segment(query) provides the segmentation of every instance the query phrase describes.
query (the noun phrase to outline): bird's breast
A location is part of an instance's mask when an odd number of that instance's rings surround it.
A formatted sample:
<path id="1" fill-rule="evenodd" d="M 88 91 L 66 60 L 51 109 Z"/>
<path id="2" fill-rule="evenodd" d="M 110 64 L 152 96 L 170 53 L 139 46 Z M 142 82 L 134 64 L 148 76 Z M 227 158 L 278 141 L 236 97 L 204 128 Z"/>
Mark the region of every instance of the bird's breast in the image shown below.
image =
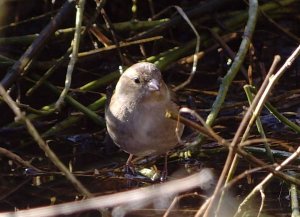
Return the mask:
<path id="1" fill-rule="evenodd" d="M 121 104 L 118 108 L 111 105 L 109 110 L 106 115 L 107 119 L 107 125 L 108 131 L 113 140 L 117 144 L 125 151 L 138 156 L 146 156 L 146 155 L 163 153 L 173 147 L 177 144 L 177 139 L 175 131 L 176 127 L 176 122 L 165 117 L 166 110 L 173 110 L 177 109 L 176 104 L 165 104 L 164 102 L 147 104 L 139 105 L 141 104 L 128 103 L 128 102 Z"/>

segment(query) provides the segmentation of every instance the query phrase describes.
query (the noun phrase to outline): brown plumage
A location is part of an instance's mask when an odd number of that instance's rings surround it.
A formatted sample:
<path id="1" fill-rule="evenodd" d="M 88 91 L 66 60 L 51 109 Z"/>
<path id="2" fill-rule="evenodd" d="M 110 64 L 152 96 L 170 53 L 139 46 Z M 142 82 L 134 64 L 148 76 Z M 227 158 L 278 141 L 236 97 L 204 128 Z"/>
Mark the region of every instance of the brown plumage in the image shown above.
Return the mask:
<path id="1" fill-rule="evenodd" d="M 162 80 L 161 73 L 155 65 L 150 63 L 143 62 L 135 64 L 127 69 L 121 76 L 118 82 L 114 93 L 106 109 L 105 115 L 106 119 L 108 132 L 114 142 L 123 150 L 135 156 L 145 156 L 155 154 L 161 154 L 165 153 L 176 145 L 178 141 L 175 131 L 177 125 L 176 121 L 166 118 L 165 115 L 166 111 L 178 111 L 178 107 L 171 99 L 170 92 L 164 81 Z M 179 135 L 181 136 L 183 129 L 183 125 L 179 123 Z"/>

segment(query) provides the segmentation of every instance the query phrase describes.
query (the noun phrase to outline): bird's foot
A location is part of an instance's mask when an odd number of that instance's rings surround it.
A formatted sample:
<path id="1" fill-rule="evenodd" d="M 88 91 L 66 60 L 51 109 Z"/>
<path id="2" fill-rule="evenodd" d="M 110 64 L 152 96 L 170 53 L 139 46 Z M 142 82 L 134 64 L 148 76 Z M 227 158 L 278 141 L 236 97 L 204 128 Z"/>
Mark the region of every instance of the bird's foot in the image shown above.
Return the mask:
<path id="1" fill-rule="evenodd" d="M 126 163 L 125 166 L 124 170 L 125 174 L 133 176 L 135 176 L 137 173 L 133 164 L 131 163 Z"/>

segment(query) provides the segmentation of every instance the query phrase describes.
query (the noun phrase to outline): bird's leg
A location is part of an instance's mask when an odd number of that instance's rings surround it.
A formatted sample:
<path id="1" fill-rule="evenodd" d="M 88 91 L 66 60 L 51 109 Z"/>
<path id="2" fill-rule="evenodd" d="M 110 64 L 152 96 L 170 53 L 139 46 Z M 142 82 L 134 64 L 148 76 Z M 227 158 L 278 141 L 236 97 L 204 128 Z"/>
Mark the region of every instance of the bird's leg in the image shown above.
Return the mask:
<path id="1" fill-rule="evenodd" d="M 131 163 L 133 156 L 134 155 L 130 154 L 126 162 L 126 166 L 128 166 L 132 164 L 132 161 Z"/>
<path id="2" fill-rule="evenodd" d="M 128 174 L 134 175 L 136 173 L 134 167 L 133 163 L 131 162 L 133 157 L 133 156 L 134 155 L 130 154 L 126 162 L 125 167 L 125 173 L 130 173 Z"/>
<path id="3" fill-rule="evenodd" d="M 168 151 L 165 155 L 164 163 L 164 167 L 162 172 L 161 174 L 160 181 L 162 182 L 166 181 L 168 173 L 168 168 L 167 164 L 168 158 Z"/>

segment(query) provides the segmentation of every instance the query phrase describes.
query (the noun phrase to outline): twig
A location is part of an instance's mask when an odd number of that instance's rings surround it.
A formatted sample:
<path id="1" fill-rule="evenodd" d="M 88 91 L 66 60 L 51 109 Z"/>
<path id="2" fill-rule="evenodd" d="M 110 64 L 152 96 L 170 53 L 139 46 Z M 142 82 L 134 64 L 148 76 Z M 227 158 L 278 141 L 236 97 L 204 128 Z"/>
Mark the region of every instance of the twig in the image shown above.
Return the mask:
<path id="1" fill-rule="evenodd" d="M 195 48 L 195 44 L 197 43 L 193 40 L 180 47 L 176 47 L 168 51 L 159 54 L 155 56 L 151 56 L 145 60 L 156 64 L 160 70 L 164 70 L 167 67 L 173 62 L 184 56 L 188 53 Z M 247 18 L 247 12 L 239 12 L 238 15 L 224 21 L 225 25 L 229 28 L 241 28 Z M 275 9 L 285 7 L 290 4 L 298 0 L 281 0 L 276 2 L 269 2 L 261 6 L 260 8 L 266 11 L 271 11 Z M 220 7 L 219 3 L 221 4 L 226 3 L 226 0 L 218 0 L 218 2 L 211 0 L 206 4 L 200 7 L 207 13 L 206 9 L 207 10 L 213 10 L 217 8 L 210 8 L 212 7 Z M 211 41 L 211 37 L 207 34 L 201 34 L 201 42 L 203 46 Z M 216 28 L 216 30 L 219 34 L 223 32 L 221 28 Z M 191 19 L 192 15 L 187 12 L 187 13 Z M 163 28 L 162 25 L 159 27 Z"/>
<path id="2" fill-rule="evenodd" d="M 83 118 L 85 118 L 85 116 L 81 115 L 82 116 L 79 115 L 75 116 L 70 116 L 62 121 L 56 124 L 42 134 L 43 137 L 47 137 L 52 136 L 70 127 L 70 126 L 74 126 L 79 123 L 79 121 Z M 100 108 L 103 108 L 105 104 L 106 98 L 105 96 L 104 96 L 99 99 L 91 104 L 87 106 L 87 110 L 88 109 L 94 112 Z M 105 126 L 105 122 L 101 118 L 92 116 L 88 114 L 85 115 L 90 118 L 99 125 L 99 121 L 103 121 L 101 122 L 100 123 L 103 128 Z M 84 112 L 83 110 L 79 110 L 81 109 L 75 105 L 73 105 L 75 108 L 82 112 Z M 70 100 L 70 103 L 67 97 L 65 100 L 71 104 L 72 103 Z"/>
<path id="3" fill-rule="evenodd" d="M 175 8 L 178 12 L 188 24 L 191 28 L 196 36 L 196 40 L 195 51 L 193 57 L 193 64 L 190 75 L 189 75 L 188 79 L 179 85 L 172 89 L 175 92 L 183 88 L 191 82 L 195 74 L 197 67 L 198 60 L 198 56 L 200 45 L 200 36 L 198 32 L 186 14 L 180 7 L 176 6 L 174 6 Z"/>
<path id="4" fill-rule="evenodd" d="M 20 156 L 4 148 L 0 147 L 0 154 L 1 154 L 11 159 L 16 162 L 17 162 L 23 166 L 23 167 L 27 168 L 31 168 L 38 172 L 39 172 L 43 171 L 39 169 L 32 165 L 27 161 L 23 160 Z"/>
<path id="5" fill-rule="evenodd" d="M 113 26 L 103 7 L 99 8 L 97 6 L 97 8 L 100 12 L 105 22 L 106 26 L 110 32 L 112 36 L 114 42 L 116 46 L 117 51 L 121 61 L 122 65 L 125 65 L 126 61 L 125 63 L 124 55 L 123 57 L 120 47 L 120 44 L 115 33 L 115 29 L 114 31 Z"/>
<path id="6" fill-rule="evenodd" d="M 16 120 L 19 120 L 24 122 L 26 126 L 28 131 L 30 134 L 53 163 L 58 168 L 64 173 L 66 177 L 74 186 L 79 192 L 85 196 L 91 197 L 92 195 L 76 178 L 63 164 L 56 155 L 45 142 L 40 136 L 36 129 L 32 124 L 29 119 L 25 116 L 17 106 L 15 102 L 12 99 L 7 93 L 2 85 L 0 85 L 0 95 L 2 95 L 5 101 L 16 115 Z"/>
<path id="7" fill-rule="evenodd" d="M 253 123 L 250 123 L 250 119 L 252 114 L 252 112 L 257 105 L 260 98 L 265 90 L 266 87 L 269 81 L 269 79 L 273 73 L 277 65 L 280 60 L 280 56 L 275 56 L 272 64 L 269 71 L 262 84 L 259 90 L 259 91 L 252 102 L 245 115 L 238 129 L 232 142 L 232 146 L 234 147 L 236 146 L 241 135 L 246 126 L 247 126 L 249 130 Z M 232 165 L 228 173 L 228 175 L 225 182 L 227 183 L 232 177 L 235 171 L 235 169 L 238 163 L 238 157 L 236 154 L 231 164 Z M 245 142 L 248 137 L 248 133 L 244 132 L 241 142 Z"/>
<path id="8" fill-rule="evenodd" d="M 291 65 L 294 60 L 299 56 L 300 52 L 300 44 L 286 61 L 284 64 L 278 71 L 274 76 L 270 77 L 270 80 L 257 105 L 253 113 L 253 115 L 250 121 L 254 121 L 258 115 L 263 106 L 263 104 L 271 90 L 283 74 Z M 298 147 L 298 149 L 293 154 L 277 167 L 276 166 L 276 171 L 280 170 L 286 165 L 296 158 L 300 153 L 300 147 Z M 255 194 L 259 187 L 257 185 L 252 191 L 246 198 L 242 204 L 240 206 L 239 210 L 243 209 L 242 208 L 249 199 Z M 273 174 L 269 174 L 259 185 L 265 185 L 273 176 Z"/>
<path id="9" fill-rule="evenodd" d="M 273 174 L 271 173 L 262 181 L 251 191 L 240 205 L 236 214 L 235 215 L 235 216 L 239 216 L 239 215 L 242 211 L 242 210 L 247 203 L 249 202 L 252 197 L 256 195 L 260 190 L 262 188 L 270 181 L 273 176 Z M 278 171 L 282 169 L 287 165 L 297 158 L 299 157 L 300 153 L 300 147 L 298 147 L 298 148 L 290 157 L 283 161 L 280 165 L 275 168 L 276 171 Z"/>
<path id="10" fill-rule="evenodd" d="M 275 117 L 281 122 L 294 131 L 298 133 L 300 133 L 300 126 L 295 123 L 291 121 L 279 112 L 278 111 L 271 103 L 267 102 L 266 101 L 265 106 L 274 117 Z M 250 87 L 252 93 L 256 94 L 256 88 L 253 86 L 249 86 L 249 89 Z M 296 94 L 300 90 L 295 90 Z M 289 95 L 291 95 L 291 92 L 288 92 Z M 285 95 L 286 94 L 282 95 L 285 96 Z"/>
<path id="11" fill-rule="evenodd" d="M 59 110 L 69 90 L 71 85 L 72 75 L 75 65 L 76 62 L 78 58 L 79 43 L 80 43 L 81 30 L 83 14 L 85 4 L 85 0 L 79 0 L 79 1 L 76 5 L 77 10 L 76 15 L 76 27 L 74 35 L 74 39 L 72 43 L 72 53 L 70 61 L 67 70 L 65 82 L 65 86 L 60 96 L 55 105 L 56 109 Z"/>
<path id="12" fill-rule="evenodd" d="M 163 18 L 159 20 L 144 20 L 146 21 L 140 20 L 133 20 L 121 22 L 116 22 L 112 24 L 116 32 L 126 32 L 133 31 L 137 32 L 143 30 L 153 28 L 153 27 L 161 25 L 169 21 L 169 18 Z"/>
<path id="13" fill-rule="evenodd" d="M 263 168 L 272 173 L 269 175 L 275 175 L 286 181 L 290 183 L 293 183 L 299 186 L 300 186 L 300 180 L 291 176 L 289 176 L 279 171 L 281 170 L 281 169 L 293 160 L 297 159 L 297 155 L 300 154 L 300 146 L 297 151 L 298 153 L 299 154 L 295 154 L 296 152 L 292 154 L 289 158 L 288 162 L 283 165 L 279 167 L 274 168 L 274 166 L 272 165 L 268 165 L 259 159 L 251 155 L 239 147 L 237 147 L 236 151 L 237 153 L 248 161 L 256 166 L 261 166 L 259 167 Z M 220 144 L 230 148 L 230 143 L 221 137 L 212 130 L 208 125 L 204 124 L 204 127 L 203 127 L 196 123 L 176 114 L 169 112 L 165 115 L 169 118 L 171 118 L 174 120 L 179 120 L 179 121 L 187 126 L 191 127 L 208 136 L 216 141 Z M 203 204 L 194 217 L 198 216 L 197 217 L 201 216 L 206 209 L 206 208 L 211 201 L 212 197 L 211 197 L 206 201 L 205 206 Z M 228 184 L 221 188 L 217 192 L 217 194 L 229 187 L 232 184 L 229 182 Z M 245 145 L 243 143 L 239 145 L 241 146 Z M 249 144 L 249 142 L 245 142 L 245 143 Z M 209 200 L 210 202 L 207 201 Z"/>
<path id="14" fill-rule="evenodd" d="M 56 70 L 68 59 L 69 59 L 69 55 L 71 54 L 71 48 L 69 48 L 65 54 L 57 60 L 56 59 L 56 64 L 55 64 L 45 72 L 45 74 L 35 83 L 33 87 L 32 87 L 26 92 L 26 96 L 29 96 L 33 94 L 35 90 L 39 88 L 55 71 Z M 54 108 L 53 110 L 55 110 Z"/>
<path id="15" fill-rule="evenodd" d="M 264 140 L 264 144 L 266 152 L 266 153 L 270 161 L 270 162 L 275 163 L 275 160 L 271 150 L 270 145 L 267 141 L 267 138 L 260 119 L 261 118 L 257 117 L 256 122 L 256 126 L 261 136 L 265 141 Z M 248 85 L 245 85 L 244 88 L 245 91 L 250 105 L 253 103 L 253 99 L 254 97 L 251 92 Z"/>
<path id="16" fill-rule="evenodd" d="M 36 208 L 15 212 L 11 212 L 1 213 L 1 217 L 41 217 L 39 216 L 47 217 L 52 216 L 71 215 L 69 214 L 90 210 L 117 206 L 122 204 L 143 203 L 150 203 L 158 197 L 171 196 L 195 188 L 207 181 L 208 172 L 210 173 L 208 169 L 207 169 L 187 177 L 157 185 L 141 188 L 124 192 L 118 193 L 102 196 L 92 198 L 81 201 L 77 201 L 56 205 L 46 207 Z"/>
<path id="17" fill-rule="evenodd" d="M 12 67 L 1 81 L 2 86 L 6 89 L 8 89 L 18 78 L 18 76 L 23 75 L 25 67 L 28 68 L 29 65 L 31 61 L 46 44 L 46 43 L 64 19 L 68 17 L 68 13 L 70 12 L 73 7 L 74 3 L 74 0 L 69 0 L 71 1 L 66 1 L 62 7 L 57 14 L 51 21 L 43 30 L 40 34 L 38 38 L 31 44 L 22 56 Z"/>
<path id="18" fill-rule="evenodd" d="M 292 184 L 290 188 L 290 193 L 291 203 L 292 217 L 298 217 L 300 216 L 299 207 L 298 194 L 297 190 L 297 186 L 293 184 Z"/>
<path id="19" fill-rule="evenodd" d="M 239 137 L 244 129 L 243 137 L 242 140 L 244 141 L 248 138 L 250 130 L 253 124 L 257 117 L 253 118 L 253 114 L 254 108 L 257 108 L 259 101 L 264 93 L 266 92 L 267 87 L 269 84 L 269 80 L 273 74 L 278 64 L 281 59 L 280 56 L 276 55 L 268 72 L 259 90 L 246 113 L 245 117 L 243 120 L 243 122 L 245 118 L 245 123 L 249 122 L 248 123 L 247 126 L 241 123 L 237 132 L 239 132 Z M 236 135 L 234 136 L 238 138 Z"/>
<path id="20" fill-rule="evenodd" d="M 195 8 L 191 10 L 186 13 L 190 18 L 191 19 L 195 17 L 199 16 L 199 14 L 210 13 L 221 7 L 228 4 L 234 0 L 221 0 L 223 1 L 217 0 L 211 0 L 209 1 L 205 3 L 207 4 L 201 4 L 203 3 L 198 4 Z M 182 18 L 181 16 L 177 16 L 172 19 L 173 20 L 168 21 L 149 30 L 136 35 L 128 39 L 128 41 L 131 41 L 147 37 L 150 37 L 156 34 L 158 34 L 164 31 L 168 28 L 175 25 L 178 25 Z"/>
<path id="21" fill-rule="evenodd" d="M 170 215 L 172 210 L 181 199 L 189 196 L 196 196 L 200 197 L 204 199 L 207 199 L 207 197 L 203 195 L 200 195 L 195 192 L 196 193 L 191 193 L 180 195 L 175 197 L 170 205 L 164 214 L 163 217 L 165 217 L 172 216 Z"/>
<path id="22" fill-rule="evenodd" d="M 219 144 L 224 146 L 230 149 L 232 144 L 227 141 L 227 140 L 223 138 L 213 131 L 213 129 L 205 123 L 204 122 L 204 127 L 192 121 L 172 112 L 167 112 L 165 116 L 174 120 L 179 121 L 185 125 L 190 127 L 205 135 L 214 140 Z M 246 141 L 242 143 L 241 142 L 240 147 L 237 147 L 236 152 L 241 156 L 251 163 L 256 166 L 264 167 L 266 170 L 270 172 L 289 183 L 293 183 L 297 185 L 300 185 L 300 180 L 297 179 L 293 177 L 287 175 L 281 172 L 275 170 L 274 166 L 272 167 L 268 167 L 266 163 L 250 154 L 241 148 L 245 145 L 248 145 L 252 143 L 254 143 L 250 141 Z M 253 141 L 256 142 L 262 142 L 265 140 L 261 139 L 257 139 Z"/>
<path id="23" fill-rule="evenodd" d="M 265 200 L 265 196 L 263 188 L 260 189 L 261 197 L 261 203 L 258 214 L 257 213 L 257 217 L 259 217 L 263 209 Z"/>
<path id="24" fill-rule="evenodd" d="M 28 177 L 25 179 L 20 183 L 16 186 L 15 185 L 12 189 L 11 187 L 8 192 L 3 192 L 3 190 L 0 197 L 0 201 L 4 200 L 6 198 L 17 191 L 18 190 L 26 184 L 32 180 L 32 178 L 30 177 Z"/>
<path id="25" fill-rule="evenodd" d="M 218 114 L 227 94 L 230 85 L 234 78 L 238 72 L 243 62 L 249 47 L 251 40 L 252 35 L 256 24 L 257 16 L 257 5 L 252 7 L 253 3 L 252 3 L 249 8 L 249 15 L 248 22 L 245 28 L 244 34 L 243 35 L 243 39 L 240 45 L 239 50 L 235 57 L 233 62 L 225 77 L 222 79 L 222 83 L 219 89 L 217 98 L 215 100 L 212 107 L 212 111 L 210 113 L 207 118 L 207 123 L 208 125 L 212 125 Z"/>
<path id="26" fill-rule="evenodd" d="M 256 167 L 252 169 L 247 170 L 236 176 L 229 182 L 225 184 L 222 190 L 227 190 L 233 186 L 240 180 L 245 177 L 251 174 L 262 170 L 268 168 L 266 167 L 272 168 L 275 166 L 273 165 L 265 165 L 267 166 L 257 167 Z"/>
<path id="27" fill-rule="evenodd" d="M 293 40 L 298 43 L 300 43 L 300 38 L 283 28 L 280 24 L 276 23 L 271 17 L 267 15 L 264 11 L 260 9 L 260 11 L 259 12 L 274 26 L 280 31 Z"/>
<path id="28" fill-rule="evenodd" d="M 231 59 L 234 59 L 236 54 L 234 52 L 226 43 L 218 34 L 214 29 L 203 27 L 208 30 L 218 43 L 223 49 Z M 246 69 L 245 68 L 242 64 L 240 69 L 242 73 L 246 79 L 248 78 Z"/>
<path id="29" fill-rule="evenodd" d="M 48 12 L 47 12 L 37 16 L 29 18 L 29 19 L 22 20 L 18 22 L 7 24 L 9 25 L 5 25 L 0 27 L 0 31 L 6 30 L 8 28 L 17 27 L 18 25 L 28 23 L 32 21 L 38 20 L 45 17 L 52 15 L 58 11 L 56 10 Z"/>
<path id="30" fill-rule="evenodd" d="M 93 121 L 97 124 L 103 127 L 105 126 L 105 122 L 103 118 L 95 113 L 96 112 L 92 111 L 88 108 L 73 98 L 67 94 L 65 97 L 66 102 L 70 104 L 77 109 L 82 112 Z M 44 83 L 50 90 L 59 95 L 60 94 L 61 94 L 59 90 L 53 85 L 49 82 L 47 82 L 45 81 Z M 38 79 L 38 76 L 34 74 L 31 76 L 37 79 Z"/>
<path id="31" fill-rule="evenodd" d="M 253 115 L 250 121 L 250 122 L 254 122 L 254 121 L 259 114 L 267 98 L 271 91 L 271 90 L 287 69 L 291 66 L 294 61 L 300 54 L 300 44 L 286 61 L 283 66 L 279 69 L 275 75 L 270 77 L 270 79 L 265 91 L 263 93 L 258 103 L 258 104 L 253 113 Z"/>
<path id="32" fill-rule="evenodd" d="M 247 160 L 251 163 L 265 169 L 272 173 L 271 175 L 275 175 L 279 177 L 288 182 L 296 184 L 296 185 L 300 185 L 300 181 L 297 179 L 280 172 L 278 171 L 281 169 L 286 165 L 297 158 L 296 152 L 288 158 L 290 159 L 290 160 L 279 168 L 277 166 L 274 170 L 272 165 L 266 165 L 265 163 L 251 155 L 239 147 L 238 147 L 236 151 L 241 156 Z M 207 125 L 205 126 L 205 130 L 203 130 L 204 128 L 193 122 L 185 118 L 173 113 L 167 113 L 167 117 L 177 120 L 179 119 L 180 122 L 201 132 L 217 141 L 220 144 L 230 147 L 230 144 L 224 139 L 218 135 Z M 195 217 L 197 217 L 201 216 L 206 209 L 212 198 L 211 196 L 201 207 L 198 211 Z M 219 190 L 217 193 L 226 189 L 232 185 L 232 182 L 229 182 L 229 183 Z M 300 147 L 298 148 L 299 150 L 299 155 L 300 153 Z M 240 145 L 243 146 L 243 144 Z"/>
<path id="33" fill-rule="evenodd" d="M 117 48 L 117 46 L 115 45 L 109 45 L 109 46 L 92 50 L 90 51 L 82 52 L 78 54 L 79 59 L 86 57 L 90 55 L 99 55 L 99 53 L 107 51 L 110 51 Z M 120 42 L 119 45 L 120 48 L 129 46 L 133 45 L 137 45 L 142 43 L 146 43 L 162 39 L 164 37 L 160 36 L 156 36 L 154 37 L 148 38 L 134 41 L 130 42 Z"/>
<path id="34" fill-rule="evenodd" d="M 221 87 L 220 85 L 219 93 L 213 105 L 212 110 L 207 119 L 207 124 L 210 126 L 215 119 L 220 109 L 221 104 L 223 104 L 226 95 L 230 84 L 240 68 L 248 50 L 250 44 L 251 38 L 255 28 L 257 18 L 258 4 L 257 0 L 249 0 L 249 14 L 248 21 L 244 33 L 244 37 L 242 41 L 238 52 L 231 67 L 228 72 L 223 81 Z M 237 138 L 236 134 L 230 147 L 228 155 L 223 169 L 217 184 L 213 195 L 209 205 L 205 213 L 204 212 L 204 217 L 211 216 L 212 207 L 217 200 L 218 193 L 222 186 L 230 169 L 230 166 L 234 158 L 237 146 L 233 141 L 237 142 L 238 136 Z"/>

